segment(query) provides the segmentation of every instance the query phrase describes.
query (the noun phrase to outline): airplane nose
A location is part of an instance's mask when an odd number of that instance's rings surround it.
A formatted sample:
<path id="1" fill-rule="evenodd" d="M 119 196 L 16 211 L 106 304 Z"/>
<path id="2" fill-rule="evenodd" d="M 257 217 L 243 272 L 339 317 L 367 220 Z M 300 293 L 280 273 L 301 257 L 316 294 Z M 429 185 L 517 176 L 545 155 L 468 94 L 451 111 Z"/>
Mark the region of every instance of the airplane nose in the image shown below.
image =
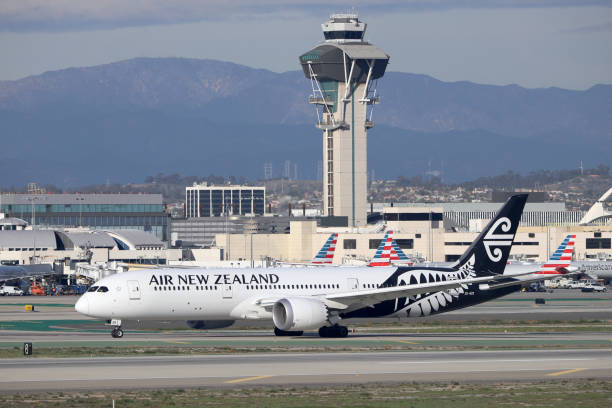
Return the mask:
<path id="1" fill-rule="evenodd" d="M 84 297 L 81 297 L 77 302 L 75 305 L 75 310 L 79 313 L 87 315 L 89 312 L 89 304 L 88 300 Z"/>

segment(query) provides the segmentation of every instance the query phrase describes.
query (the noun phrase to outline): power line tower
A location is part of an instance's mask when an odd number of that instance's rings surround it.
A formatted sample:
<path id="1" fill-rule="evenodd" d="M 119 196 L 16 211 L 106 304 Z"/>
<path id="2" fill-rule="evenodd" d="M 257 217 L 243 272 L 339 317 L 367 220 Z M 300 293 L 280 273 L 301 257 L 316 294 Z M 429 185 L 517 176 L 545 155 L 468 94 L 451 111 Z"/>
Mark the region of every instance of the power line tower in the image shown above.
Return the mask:
<path id="1" fill-rule="evenodd" d="M 272 163 L 268 162 L 267 162 L 265 163 L 264 164 L 264 179 L 267 180 L 271 179 L 273 178 L 272 173 L 273 168 L 272 167 Z"/>

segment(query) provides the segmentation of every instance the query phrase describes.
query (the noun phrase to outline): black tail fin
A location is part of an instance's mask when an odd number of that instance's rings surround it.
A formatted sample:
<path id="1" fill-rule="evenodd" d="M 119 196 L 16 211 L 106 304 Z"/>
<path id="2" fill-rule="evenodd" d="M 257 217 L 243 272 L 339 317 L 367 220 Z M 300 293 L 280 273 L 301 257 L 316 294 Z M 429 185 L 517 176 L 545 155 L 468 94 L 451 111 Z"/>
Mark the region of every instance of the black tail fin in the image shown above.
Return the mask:
<path id="1" fill-rule="evenodd" d="M 528 194 L 513 195 L 500 210 L 457 262 L 454 266 L 456 268 L 466 267 L 473 270 L 477 276 L 496 274 L 502 274 L 505 268 L 518 225 L 528 196 Z"/>

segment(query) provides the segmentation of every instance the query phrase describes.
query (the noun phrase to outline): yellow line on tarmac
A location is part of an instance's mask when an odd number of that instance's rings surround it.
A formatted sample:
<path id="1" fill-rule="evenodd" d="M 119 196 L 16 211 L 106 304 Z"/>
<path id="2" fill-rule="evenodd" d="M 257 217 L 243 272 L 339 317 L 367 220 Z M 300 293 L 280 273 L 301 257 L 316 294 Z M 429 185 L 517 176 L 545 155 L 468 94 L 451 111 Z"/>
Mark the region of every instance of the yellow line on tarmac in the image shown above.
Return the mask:
<path id="1" fill-rule="evenodd" d="M 189 342 L 185 342 L 173 340 L 166 340 L 164 341 L 168 343 L 183 344 L 190 344 Z"/>
<path id="2" fill-rule="evenodd" d="M 556 372 L 550 373 L 546 375 L 548 376 L 559 376 L 572 373 L 588 370 L 585 368 L 575 368 L 577 369 L 572 369 Z"/>
<path id="3" fill-rule="evenodd" d="M 238 383 L 251 381 L 273 377 L 272 375 L 266 375 L 262 376 L 258 376 L 243 378 L 226 381 L 224 382 L 229 384 L 232 383 Z"/>
<path id="4" fill-rule="evenodd" d="M 397 342 L 408 344 L 419 344 L 418 342 L 414 342 L 403 340 L 394 340 Z"/>

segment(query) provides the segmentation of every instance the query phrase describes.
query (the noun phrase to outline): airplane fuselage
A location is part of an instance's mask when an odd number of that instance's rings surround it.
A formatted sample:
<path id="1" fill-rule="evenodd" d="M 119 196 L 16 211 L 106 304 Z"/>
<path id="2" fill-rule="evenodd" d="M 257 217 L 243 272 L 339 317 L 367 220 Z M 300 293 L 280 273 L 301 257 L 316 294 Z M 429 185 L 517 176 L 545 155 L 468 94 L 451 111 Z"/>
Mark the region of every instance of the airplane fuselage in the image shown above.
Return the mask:
<path id="1" fill-rule="evenodd" d="M 224 269 L 194 269 L 188 270 L 166 269 L 145 270 L 121 273 L 105 278 L 92 286 L 97 288 L 104 287 L 105 292 L 89 292 L 82 296 L 76 307 L 78 312 L 91 316 L 106 319 L 135 320 L 225 320 L 272 319 L 271 309 L 263 306 L 266 300 L 273 301 L 277 299 L 295 297 L 323 298 L 329 294 L 366 291 L 378 288 L 447 281 L 466 278 L 469 273 L 447 268 L 434 269 L 386 267 L 297 267 L 293 268 Z M 520 285 L 502 290 L 480 290 L 478 285 L 465 285 L 460 288 L 382 302 L 345 313 L 339 313 L 342 318 L 397 316 L 410 317 L 425 316 L 477 304 L 519 289 Z"/>

